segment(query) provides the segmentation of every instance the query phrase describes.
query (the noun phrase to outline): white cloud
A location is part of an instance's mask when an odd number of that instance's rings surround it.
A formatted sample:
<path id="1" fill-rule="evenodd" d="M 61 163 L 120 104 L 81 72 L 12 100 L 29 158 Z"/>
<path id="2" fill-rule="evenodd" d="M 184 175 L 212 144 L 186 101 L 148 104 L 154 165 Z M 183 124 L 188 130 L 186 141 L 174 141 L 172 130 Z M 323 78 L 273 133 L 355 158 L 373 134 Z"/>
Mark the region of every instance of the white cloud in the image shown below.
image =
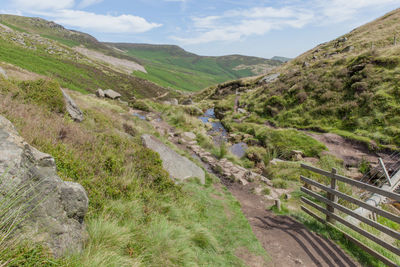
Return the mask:
<path id="1" fill-rule="evenodd" d="M 227 10 L 223 14 L 192 18 L 192 24 L 187 31 L 188 37 L 172 36 L 171 38 L 178 41 L 183 44 L 196 44 L 220 41 L 234 41 L 241 40 L 249 36 L 260 35 L 264 35 L 272 30 L 277 30 L 287 28 L 302 28 L 311 24 L 315 26 L 338 23 L 356 19 L 358 15 L 372 8 L 382 8 L 397 4 L 400 0 L 308 0 L 304 1 L 288 0 L 280 7 L 263 6 L 244 9 Z"/>
<path id="2" fill-rule="evenodd" d="M 74 6 L 75 2 L 74 0 L 14 0 L 13 2 L 12 0 L 12 5 L 17 8 L 23 10 L 48 10 L 61 9 L 70 8 Z"/>
<path id="3" fill-rule="evenodd" d="M 49 18 L 62 25 L 90 31 L 105 33 L 142 33 L 161 26 L 163 24 L 148 22 L 145 18 L 129 14 L 124 14 L 116 16 L 105 14 L 99 14 L 78 10 L 101 2 L 104 0 L 80 0 L 77 9 L 73 9 L 76 5 L 74 0 L 15 0 L 10 3 L 22 14 L 37 15 Z"/>
<path id="4" fill-rule="evenodd" d="M 342 22 L 348 20 L 352 18 L 363 9 L 372 8 L 378 8 L 393 4 L 398 4 L 400 0 L 333 0 L 329 1 L 323 0 L 317 0 L 315 5 L 320 12 L 321 16 L 330 22 Z"/>
<path id="5" fill-rule="evenodd" d="M 109 33 L 142 33 L 161 26 L 162 24 L 148 22 L 147 20 L 141 17 L 132 15 L 121 15 L 117 16 L 96 14 L 89 12 L 77 10 L 63 9 L 65 10 L 58 10 L 52 13 L 42 14 L 54 18 L 55 22 L 68 26 L 74 27 L 86 30 L 91 30 L 96 32 Z"/>
<path id="6" fill-rule="evenodd" d="M 85 8 L 89 6 L 103 2 L 103 0 L 83 0 L 79 3 L 78 8 Z"/>
<path id="7" fill-rule="evenodd" d="M 297 9 L 285 7 L 283 8 L 261 7 L 241 10 L 230 10 L 219 16 L 196 17 L 192 19 L 194 28 L 196 35 L 192 37 L 180 37 L 174 36 L 172 38 L 184 44 L 195 44 L 212 42 L 217 41 L 236 41 L 248 36 L 255 35 L 263 35 L 274 29 L 281 29 L 287 27 L 300 28 L 307 24 L 314 19 L 314 14 L 304 9 Z"/>

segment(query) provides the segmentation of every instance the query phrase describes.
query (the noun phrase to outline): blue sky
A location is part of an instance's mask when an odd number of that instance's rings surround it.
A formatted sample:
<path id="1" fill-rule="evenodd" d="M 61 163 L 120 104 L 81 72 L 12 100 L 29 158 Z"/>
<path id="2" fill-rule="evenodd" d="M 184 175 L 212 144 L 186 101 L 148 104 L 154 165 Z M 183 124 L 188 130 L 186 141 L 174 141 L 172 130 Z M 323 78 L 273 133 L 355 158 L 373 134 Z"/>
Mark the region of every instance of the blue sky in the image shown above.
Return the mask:
<path id="1" fill-rule="evenodd" d="M 294 57 L 321 43 L 335 38 L 400 6 L 400 0 L 283 0 L 279 1 L 261 0 L 119 0 L 0 0 L 0 12 L 5 13 L 40 17 L 57 22 L 68 28 L 89 33 L 101 41 L 164 44 L 175 44 L 200 55 L 216 55 L 239 54 L 264 57 L 281 56 Z"/>

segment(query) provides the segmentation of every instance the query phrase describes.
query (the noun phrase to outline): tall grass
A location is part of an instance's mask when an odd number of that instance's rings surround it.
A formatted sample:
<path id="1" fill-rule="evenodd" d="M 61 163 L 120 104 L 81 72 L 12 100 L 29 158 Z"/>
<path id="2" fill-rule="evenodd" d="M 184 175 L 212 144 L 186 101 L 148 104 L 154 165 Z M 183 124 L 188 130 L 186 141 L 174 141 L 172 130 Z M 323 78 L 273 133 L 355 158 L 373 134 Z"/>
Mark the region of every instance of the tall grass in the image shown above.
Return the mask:
<path id="1" fill-rule="evenodd" d="M 85 219 L 89 236 L 89 240 L 81 254 L 69 256 L 60 260 L 64 266 L 232 266 L 243 266 L 243 262 L 234 255 L 237 247 L 245 247 L 252 253 L 263 256 L 267 259 L 265 252 L 255 237 L 237 202 L 227 192 L 218 192 L 212 185 L 215 178 L 207 177 L 206 187 L 194 182 L 177 186 L 170 179 L 168 173 L 163 170 L 161 161 L 158 155 L 142 146 L 139 133 L 150 130 L 142 125 L 147 123 L 126 115 L 120 115 L 124 110 L 118 107 L 118 103 L 111 102 L 107 105 L 99 105 L 103 100 L 95 100 L 77 93 L 70 93 L 85 114 L 85 121 L 79 124 L 73 122 L 66 117 L 48 110 L 34 102 L 26 103 L 17 98 L 0 98 L 0 112 L 12 121 L 26 141 L 41 151 L 52 155 L 56 161 L 59 176 L 66 180 L 72 180 L 82 184 L 87 191 L 90 199 L 88 213 Z M 27 250 L 24 255 L 34 257 L 35 264 L 40 265 L 34 250 Z M 129 125 L 136 131 L 130 131 L 132 135 L 124 134 L 124 123 Z M 216 200 L 212 197 L 217 194 L 222 196 Z M 4 257 L 5 261 L 13 255 Z M 41 259 L 47 259 L 42 254 Z"/>

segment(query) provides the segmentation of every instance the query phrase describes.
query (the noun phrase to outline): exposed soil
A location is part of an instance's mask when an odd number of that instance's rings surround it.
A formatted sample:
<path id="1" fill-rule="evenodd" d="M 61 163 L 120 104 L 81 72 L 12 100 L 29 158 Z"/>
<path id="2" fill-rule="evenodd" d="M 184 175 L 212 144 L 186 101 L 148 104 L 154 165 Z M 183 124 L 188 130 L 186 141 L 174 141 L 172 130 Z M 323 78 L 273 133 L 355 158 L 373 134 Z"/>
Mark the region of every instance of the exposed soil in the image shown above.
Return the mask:
<path id="1" fill-rule="evenodd" d="M 136 70 L 141 71 L 145 73 L 147 73 L 144 67 L 137 63 L 129 60 L 123 59 L 118 58 L 106 55 L 100 52 L 99 52 L 82 47 L 75 47 L 74 49 L 78 52 L 86 56 L 91 59 L 95 60 L 99 60 L 112 65 L 120 69 L 129 74 Z"/>
<path id="2" fill-rule="evenodd" d="M 292 218 L 287 216 L 279 216 L 265 209 L 273 204 L 263 199 L 263 198 L 252 193 L 243 186 L 237 184 L 233 184 L 227 187 L 235 198 L 240 202 L 242 209 L 250 224 L 256 236 L 272 259 L 266 266 L 277 266 L 281 267 L 292 266 L 361 266 L 344 253 L 344 251 L 331 241 L 326 239 L 311 232 L 303 225 Z"/>
<path id="3" fill-rule="evenodd" d="M 369 162 L 374 165 L 378 165 L 378 158 L 382 157 L 384 161 L 388 159 L 388 155 L 384 154 L 377 154 L 369 150 L 366 145 L 350 140 L 344 138 L 336 134 L 330 133 L 319 134 L 307 132 L 304 133 L 326 145 L 329 151 L 322 153 L 331 154 L 343 160 L 347 166 L 352 166 L 357 167 L 363 159 Z"/>

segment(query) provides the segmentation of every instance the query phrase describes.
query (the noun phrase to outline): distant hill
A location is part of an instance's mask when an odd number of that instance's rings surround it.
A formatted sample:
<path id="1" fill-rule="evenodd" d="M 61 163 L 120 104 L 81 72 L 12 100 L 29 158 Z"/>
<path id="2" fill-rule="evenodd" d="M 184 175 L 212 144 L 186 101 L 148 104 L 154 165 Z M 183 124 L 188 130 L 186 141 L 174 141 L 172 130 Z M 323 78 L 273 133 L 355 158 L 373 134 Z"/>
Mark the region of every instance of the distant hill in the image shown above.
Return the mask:
<path id="1" fill-rule="evenodd" d="M 57 24 L 38 18 L 32 18 L 8 15 L 0 15 L 0 62 L 9 63 L 27 70 L 56 80 L 64 87 L 83 92 L 93 92 L 99 88 L 110 88 L 122 93 L 126 97 L 153 97 L 161 95 L 168 91 L 171 97 L 177 93 L 142 78 L 134 76 L 127 72 L 130 68 L 125 66 L 132 65 L 131 69 L 140 69 L 140 66 L 133 59 L 99 42 L 93 37 L 87 34 L 68 30 Z M 73 48 L 82 44 L 98 54 L 88 53 L 82 53 Z"/>
<path id="2" fill-rule="evenodd" d="M 400 45 L 395 39 L 399 40 L 400 24 L 400 9 L 397 9 L 334 40 L 319 45 L 296 58 L 275 69 L 268 74 L 252 80 L 242 80 L 235 83 L 228 83 L 208 88 L 197 95 L 197 99 L 225 99 L 224 107 L 227 111 L 225 119 L 226 123 L 233 122 L 235 118 L 231 110 L 235 98 L 233 94 L 238 90 L 243 92 L 240 102 L 241 106 L 251 112 L 252 116 L 247 119 L 248 122 L 259 122 L 263 124 L 267 121 L 271 124 L 281 127 L 291 127 L 338 133 L 343 136 L 356 140 L 369 143 L 372 147 L 383 147 L 390 146 L 397 149 L 400 145 Z M 231 94 L 230 99 L 226 94 Z"/>
<path id="3" fill-rule="evenodd" d="M 262 58 L 237 55 L 233 55 L 217 57 L 201 56 L 188 52 L 178 46 L 170 45 L 135 44 L 123 43 L 107 43 L 108 46 L 117 48 L 126 52 L 126 54 L 138 59 L 141 64 L 145 66 L 147 73 L 139 72 L 135 72 L 136 76 L 150 80 L 164 86 L 192 91 L 199 90 L 211 85 L 227 81 L 244 77 L 257 75 L 265 73 L 274 67 L 278 66 L 283 63 L 278 60 L 271 60 Z"/>
<path id="4" fill-rule="evenodd" d="M 22 33 L 38 34 L 42 37 L 53 40 L 73 49 L 77 47 L 82 47 L 89 50 L 76 49 L 78 52 L 97 60 L 102 57 L 99 52 L 105 55 L 142 64 L 147 72 L 139 71 L 133 72 L 134 76 L 151 81 L 161 86 L 180 90 L 197 91 L 214 84 L 244 77 L 258 75 L 267 72 L 272 68 L 281 65 L 283 60 L 272 60 L 254 57 L 250 57 L 238 55 L 234 55 L 219 57 L 211 57 L 199 56 L 188 52 L 177 46 L 171 45 L 132 44 L 116 43 L 102 43 L 92 36 L 88 34 L 77 31 L 67 29 L 60 25 L 53 22 L 38 18 L 25 17 L 12 15 L 0 15 L 0 23 Z"/>
<path id="5" fill-rule="evenodd" d="M 270 59 L 272 60 L 277 60 L 283 62 L 287 62 L 291 60 L 291 58 L 284 57 L 280 56 L 275 56 Z"/>

